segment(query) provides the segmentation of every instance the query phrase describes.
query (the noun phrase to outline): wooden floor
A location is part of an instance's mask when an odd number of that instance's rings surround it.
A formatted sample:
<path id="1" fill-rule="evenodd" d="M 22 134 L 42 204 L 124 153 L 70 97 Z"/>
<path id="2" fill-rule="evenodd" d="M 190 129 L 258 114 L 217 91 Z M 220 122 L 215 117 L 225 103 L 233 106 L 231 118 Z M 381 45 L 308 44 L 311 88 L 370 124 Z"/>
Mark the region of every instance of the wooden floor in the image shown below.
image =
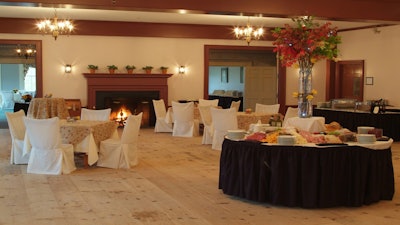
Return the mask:
<path id="1" fill-rule="evenodd" d="M 0 129 L 0 225 L 11 224 L 26 225 L 79 225 L 88 224 L 109 225 L 148 224 L 180 224 L 184 225 L 201 224 L 264 224 L 279 225 L 283 224 L 310 225 L 340 225 L 355 224 L 369 225 L 400 224 L 400 190 L 399 186 L 400 158 L 400 143 L 395 143 L 392 149 L 396 183 L 396 192 L 393 201 L 385 201 L 357 208 L 349 208 L 345 207 L 313 210 L 297 208 L 289 208 L 252 202 L 226 195 L 218 189 L 219 151 L 212 150 L 210 145 L 201 145 L 201 137 L 191 138 L 179 138 L 167 133 L 154 133 L 152 129 L 141 129 L 140 134 L 140 164 L 132 170 L 118 170 L 95 167 L 83 168 L 81 160 L 77 158 L 78 170 L 68 175 L 55 176 L 26 174 L 26 165 L 9 165 L 9 156 L 11 141 L 8 129 Z"/>

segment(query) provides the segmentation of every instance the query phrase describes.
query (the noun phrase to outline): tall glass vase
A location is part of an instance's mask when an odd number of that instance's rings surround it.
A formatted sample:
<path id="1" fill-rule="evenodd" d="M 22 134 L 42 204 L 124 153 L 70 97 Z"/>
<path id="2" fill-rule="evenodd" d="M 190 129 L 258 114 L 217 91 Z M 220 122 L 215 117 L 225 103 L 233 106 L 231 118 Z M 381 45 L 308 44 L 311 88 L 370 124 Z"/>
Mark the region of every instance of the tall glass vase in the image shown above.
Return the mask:
<path id="1" fill-rule="evenodd" d="M 313 112 L 312 103 L 313 94 L 312 91 L 312 65 L 310 61 L 304 60 L 307 62 L 301 61 L 299 63 L 300 68 L 299 75 L 298 106 L 298 116 L 301 118 L 307 118 L 312 117 L 312 110 Z"/>

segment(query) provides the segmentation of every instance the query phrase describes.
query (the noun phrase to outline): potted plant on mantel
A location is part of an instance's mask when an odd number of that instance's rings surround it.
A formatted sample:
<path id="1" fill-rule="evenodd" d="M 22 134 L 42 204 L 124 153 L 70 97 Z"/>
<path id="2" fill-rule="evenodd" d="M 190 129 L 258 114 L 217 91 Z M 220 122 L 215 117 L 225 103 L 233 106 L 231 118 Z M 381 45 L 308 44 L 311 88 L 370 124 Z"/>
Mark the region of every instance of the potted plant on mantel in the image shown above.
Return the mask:
<path id="1" fill-rule="evenodd" d="M 162 74 L 166 74 L 168 69 L 168 67 L 162 66 L 161 65 L 160 69 L 162 73 Z"/>
<path id="2" fill-rule="evenodd" d="M 95 74 L 95 72 L 98 68 L 98 66 L 96 65 L 88 65 L 89 72 L 93 74 L 94 72 Z"/>
<path id="3" fill-rule="evenodd" d="M 118 67 L 114 65 L 109 65 L 107 66 L 110 74 L 114 74 L 115 72 L 116 69 L 117 71 Z"/>
<path id="4" fill-rule="evenodd" d="M 137 68 L 133 65 L 126 65 L 125 67 L 127 71 L 128 74 L 132 74 L 134 69 Z"/>
<path id="5" fill-rule="evenodd" d="M 153 68 L 152 66 L 146 66 L 142 68 L 146 73 L 147 74 L 151 74 L 151 72 Z"/>

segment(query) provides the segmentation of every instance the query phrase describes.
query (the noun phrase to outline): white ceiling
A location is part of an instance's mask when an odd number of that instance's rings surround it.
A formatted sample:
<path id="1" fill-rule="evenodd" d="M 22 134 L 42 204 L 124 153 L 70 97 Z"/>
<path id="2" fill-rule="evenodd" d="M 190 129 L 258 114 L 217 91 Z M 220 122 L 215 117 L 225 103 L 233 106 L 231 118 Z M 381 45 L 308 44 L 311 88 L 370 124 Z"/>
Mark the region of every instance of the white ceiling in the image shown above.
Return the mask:
<path id="1" fill-rule="evenodd" d="M 129 11 L 113 10 L 83 9 L 61 8 L 57 10 L 58 17 L 61 19 L 82 20 L 113 21 L 130 22 L 172 23 L 185 24 L 225 25 L 232 26 L 242 26 L 247 24 L 248 17 L 232 15 L 219 15 L 187 13 L 159 12 L 149 12 Z M 43 7 L 6 6 L 0 6 L 0 13 L 1 17 L 16 18 L 30 18 L 37 19 L 50 18 L 54 16 L 55 9 Z M 272 27 L 281 27 L 286 23 L 292 23 L 291 19 L 285 18 L 261 17 L 250 17 L 250 23 L 255 26 Z M 330 21 L 332 25 L 338 27 L 338 29 L 349 29 L 365 27 L 378 26 L 385 23 L 373 22 L 339 21 Z M 322 23 L 325 20 L 318 20 Z"/>

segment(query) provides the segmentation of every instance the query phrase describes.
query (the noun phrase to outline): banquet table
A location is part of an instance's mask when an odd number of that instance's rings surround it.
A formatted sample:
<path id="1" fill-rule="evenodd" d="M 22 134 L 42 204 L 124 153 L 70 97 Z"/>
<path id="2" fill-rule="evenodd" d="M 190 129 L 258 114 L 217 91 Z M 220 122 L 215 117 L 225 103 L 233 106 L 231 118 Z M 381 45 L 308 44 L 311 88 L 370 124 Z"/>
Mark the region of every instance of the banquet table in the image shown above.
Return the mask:
<path id="1" fill-rule="evenodd" d="M 28 117 L 39 119 L 43 119 L 55 117 L 59 117 L 61 119 L 65 119 L 70 116 L 64 99 L 62 98 L 33 98 L 30 103 L 29 106 L 27 114 Z"/>
<path id="2" fill-rule="evenodd" d="M 62 143 L 67 144 L 72 144 L 74 148 L 74 152 L 81 153 L 85 153 L 87 156 L 87 161 L 88 165 L 92 165 L 97 162 L 98 158 L 98 154 L 100 142 L 109 138 L 118 138 L 118 134 L 117 129 L 118 125 L 113 121 L 99 121 L 77 120 L 73 122 L 67 122 L 67 120 L 60 120 L 60 131 L 61 139 Z M 24 152 L 30 151 L 30 141 L 25 134 Z"/>
<path id="3" fill-rule="evenodd" d="M 392 161 L 391 144 L 393 140 L 379 144 L 380 148 L 372 149 L 375 145 L 368 146 L 352 145 L 319 147 L 314 144 L 301 146 L 265 145 L 258 142 L 242 141 L 237 141 L 225 139 L 223 143 L 220 161 L 219 188 L 226 194 L 251 200 L 292 207 L 315 208 L 321 208 L 343 206 L 349 206 L 353 207 L 366 205 L 383 200 L 392 200 L 394 193 L 394 175 Z"/>
<path id="4" fill-rule="evenodd" d="M 242 112 L 237 112 L 237 116 L 238 126 L 239 129 L 249 130 L 250 129 L 250 125 L 253 124 L 257 123 L 260 120 L 262 124 L 268 124 L 271 117 L 272 116 L 278 117 L 277 116 L 283 117 L 279 114 L 270 114 L 255 112 L 250 113 Z"/>

